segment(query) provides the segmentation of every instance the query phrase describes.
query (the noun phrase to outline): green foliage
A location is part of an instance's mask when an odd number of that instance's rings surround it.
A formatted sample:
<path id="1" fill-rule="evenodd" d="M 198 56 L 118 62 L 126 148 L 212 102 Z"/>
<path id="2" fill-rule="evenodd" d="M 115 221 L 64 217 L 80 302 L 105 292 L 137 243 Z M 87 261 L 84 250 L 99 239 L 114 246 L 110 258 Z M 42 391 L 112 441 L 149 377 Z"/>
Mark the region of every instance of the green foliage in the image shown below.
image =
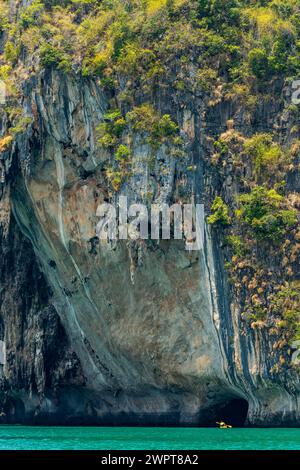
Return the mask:
<path id="1" fill-rule="evenodd" d="M 109 110 L 104 116 L 104 122 L 100 124 L 97 128 L 99 138 L 99 142 L 103 147 L 107 148 L 111 148 L 116 145 L 118 140 L 121 136 L 126 127 L 126 122 L 120 111 L 117 109 Z"/>
<path id="2" fill-rule="evenodd" d="M 243 241 L 240 235 L 229 235 L 226 239 L 227 244 L 232 248 L 234 255 L 241 257 L 245 255 L 246 249 L 245 243 Z"/>
<path id="3" fill-rule="evenodd" d="M 292 0 L 272 0 L 270 6 L 281 18 L 286 19 L 293 13 L 293 3 L 296 3 Z"/>
<path id="4" fill-rule="evenodd" d="M 8 2 L 7 2 L 4 0 L 0 0 L 0 34 L 6 30 L 8 28 L 9 24 L 9 7 Z"/>
<path id="5" fill-rule="evenodd" d="M 119 109 L 110 109 L 105 113 L 103 122 L 96 129 L 99 137 L 98 141 L 102 147 L 111 151 L 115 149 L 114 155 L 115 159 L 113 166 L 109 166 L 106 170 L 106 177 L 113 191 L 119 191 L 122 185 L 129 173 L 129 169 L 127 167 L 130 163 L 130 150 L 126 145 L 122 144 L 122 135 L 127 126 L 126 122 Z"/>
<path id="6" fill-rule="evenodd" d="M 278 144 L 273 142 L 272 135 L 268 134 L 257 134 L 252 137 L 246 140 L 244 144 L 244 150 L 247 155 L 249 155 L 254 164 L 254 168 L 257 175 L 263 173 L 267 171 L 269 174 L 277 169 L 281 161 L 287 162 L 288 160 L 287 156 L 285 156 L 281 148 Z"/>
<path id="7" fill-rule="evenodd" d="M 56 48 L 49 44 L 44 43 L 41 48 L 41 61 L 42 65 L 46 67 L 48 66 L 57 65 L 59 62 L 61 58 L 60 52 Z"/>
<path id="8" fill-rule="evenodd" d="M 300 284 L 298 280 L 281 286 L 280 290 L 271 297 L 270 302 L 270 309 L 273 315 L 276 315 L 282 319 L 279 323 L 279 326 L 288 336 L 289 341 L 300 340 Z"/>
<path id="9" fill-rule="evenodd" d="M 290 229 L 297 223 L 297 214 L 295 210 L 289 210 L 284 207 L 284 197 L 278 193 L 275 189 L 268 189 L 263 186 L 255 186 L 251 192 L 240 196 L 239 200 L 241 205 L 239 210 L 236 212 L 239 218 L 242 223 L 246 224 L 256 237 L 261 240 L 267 239 L 271 241 L 279 241 L 286 233 Z"/>
<path id="10" fill-rule="evenodd" d="M 298 67 L 292 67 L 293 63 L 292 59 L 290 58 L 287 59 L 288 51 L 294 49 L 295 44 L 294 37 L 289 35 L 288 33 L 283 31 L 277 33 L 277 37 L 274 42 L 271 55 L 269 59 L 270 69 L 276 73 L 279 74 L 288 72 L 289 68 L 293 70 Z M 295 61 L 293 65 L 297 65 Z"/>
<path id="11" fill-rule="evenodd" d="M 108 168 L 106 171 L 106 176 L 113 190 L 116 191 L 116 192 L 120 190 L 123 182 L 126 175 L 122 172 L 111 168 Z"/>
<path id="12" fill-rule="evenodd" d="M 292 1 L 288 5 L 283 1 L 277 0 L 265 6 L 255 6 L 245 9 L 244 14 L 248 16 L 255 30 L 252 34 L 252 46 L 248 56 L 248 61 L 250 72 L 261 82 L 268 82 L 276 76 L 287 74 L 292 75 L 298 72 L 300 67 L 298 48 L 297 43 L 299 38 L 297 28 L 298 22 L 296 18 L 298 17 L 296 2 Z"/>
<path id="13" fill-rule="evenodd" d="M 218 139 L 220 140 L 214 142 L 214 146 L 218 153 L 222 156 L 227 155 L 229 150 L 228 144 L 223 140 L 222 139 Z"/>
<path id="14" fill-rule="evenodd" d="M 18 118 L 15 123 L 14 126 L 9 129 L 10 135 L 15 136 L 18 134 L 22 133 L 32 122 L 32 118 L 30 117 L 24 117 L 22 116 Z"/>
<path id="15" fill-rule="evenodd" d="M 15 65 L 18 60 L 20 53 L 20 46 L 16 46 L 12 41 L 7 41 L 5 45 L 4 52 L 4 56 L 6 61 L 11 64 L 14 65 Z"/>
<path id="16" fill-rule="evenodd" d="M 178 134 L 179 128 L 177 124 L 172 120 L 170 115 L 166 114 L 161 116 L 155 111 L 152 105 L 148 104 L 144 104 L 133 108 L 133 110 L 127 113 L 126 118 L 127 122 L 132 126 L 133 130 L 142 133 L 147 133 L 149 136 L 149 143 L 156 146 L 162 143 L 163 141 L 174 138 Z"/>
<path id="17" fill-rule="evenodd" d="M 144 73 L 148 68 L 148 70 L 155 65 L 155 56 L 154 52 L 149 49 L 145 49 L 140 47 L 136 44 L 129 43 L 124 46 L 118 53 L 118 58 L 116 66 L 116 69 L 120 71 L 125 71 L 131 73 Z"/>
<path id="18" fill-rule="evenodd" d="M 163 79 L 174 72 L 170 64 L 176 64 L 177 76 L 174 85 L 180 89 L 199 89 L 211 93 L 217 80 L 221 83 L 225 76 L 234 82 L 249 83 L 249 74 L 261 84 L 283 74 L 294 74 L 300 71 L 300 17 L 296 1 L 274 0 L 270 2 L 252 2 L 245 0 L 152 0 L 128 3 L 117 0 L 99 2 L 95 0 L 44 0 L 34 0 L 29 6 L 21 8 L 18 19 L 8 22 L 6 14 L 0 13 L 0 31 L 9 30 L 10 41 L 17 47 L 18 42 L 28 50 L 37 52 L 34 57 L 40 57 L 42 66 L 57 67 L 67 72 L 74 68 L 85 76 L 99 77 L 110 88 L 120 75 L 126 78 L 126 87 L 136 86 L 149 91 L 156 81 Z M 0 12 L 7 8 L 7 2 L 0 0 Z M 192 71 L 191 64 L 198 69 L 197 75 Z M 15 63 L 15 58 L 7 59 Z"/>
<path id="19" fill-rule="evenodd" d="M 44 5 L 41 1 L 37 0 L 33 0 L 33 2 L 27 7 L 22 8 L 20 12 L 20 20 L 19 18 L 21 28 L 27 28 L 35 24 L 37 24 L 38 20 L 39 19 L 41 14 L 44 10 Z"/>
<path id="20" fill-rule="evenodd" d="M 207 92 L 213 90 L 216 85 L 218 76 L 217 71 L 211 68 L 207 67 L 208 68 L 201 68 L 197 73 L 197 82 L 201 89 Z"/>
<path id="21" fill-rule="evenodd" d="M 56 67 L 68 73 L 71 69 L 72 65 L 71 58 L 66 54 L 60 50 L 56 47 L 55 47 L 50 44 L 44 43 L 41 47 L 40 51 L 41 57 L 41 62 L 44 67 L 52 67 L 50 66 Z"/>
<path id="22" fill-rule="evenodd" d="M 126 116 L 126 120 L 130 123 L 134 131 L 144 133 L 142 132 L 151 133 L 154 126 L 157 121 L 158 117 L 152 105 L 148 104 L 142 104 L 142 105 L 134 107 L 132 111 L 128 112 Z"/>
<path id="23" fill-rule="evenodd" d="M 162 139 L 170 137 L 176 135 L 179 129 L 177 124 L 173 121 L 172 120 L 170 115 L 166 114 L 165 114 L 156 122 L 155 122 L 152 130 L 152 134 L 153 138 Z"/>
<path id="24" fill-rule="evenodd" d="M 212 213 L 213 214 L 208 217 L 208 223 L 212 225 L 218 225 L 225 226 L 230 224 L 231 223 L 231 219 L 229 215 L 229 208 L 224 202 L 221 197 L 217 196 L 213 202 L 211 207 Z"/>
<path id="25" fill-rule="evenodd" d="M 250 70 L 255 77 L 259 80 L 269 80 L 271 73 L 271 66 L 270 68 L 268 53 L 264 49 L 260 48 L 253 48 L 249 53 L 248 59 L 249 63 Z"/>
<path id="26" fill-rule="evenodd" d="M 123 162 L 128 159 L 130 155 L 130 151 L 128 147 L 126 145 L 120 144 L 116 151 L 116 152 L 115 156 L 117 161 Z"/>
<path id="27" fill-rule="evenodd" d="M 0 67 L 0 79 L 2 80 L 6 80 L 8 79 L 12 69 L 13 68 L 9 65 L 7 64 Z"/>
<path id="28" fill-rule="evenodd" d="M 232 25 L 237 26 L 240 21 L 240 11 L 239 7 L 242 6 L 238 0 L 198 0 L 199 8 L 199 14 L 200 18 L 204 18 L 207 24 L 215 28 L 226 27 L 224 26 Z"/>
<path id="29" fill-rule="evenodd" d="M 119 109 L 108 110 L 104 115 L 104 120 L 111 123 L 115 122 L 117 120 L 122 117 L 121 113 Z"/>

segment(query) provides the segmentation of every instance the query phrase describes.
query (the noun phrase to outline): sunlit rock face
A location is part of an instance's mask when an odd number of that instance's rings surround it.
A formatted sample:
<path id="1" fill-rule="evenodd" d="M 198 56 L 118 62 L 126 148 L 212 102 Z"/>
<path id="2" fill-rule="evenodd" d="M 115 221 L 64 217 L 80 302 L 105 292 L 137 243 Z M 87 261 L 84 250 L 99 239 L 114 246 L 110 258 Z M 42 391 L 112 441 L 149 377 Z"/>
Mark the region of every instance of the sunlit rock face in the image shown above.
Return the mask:
<path id="1" fill-rule="evenodd" d="M 24 279 L 18 294 L 23 300 L 13 315 L 13 304 L 7 308 L 2 297 L 0 332 L 7 349 L 3 377 L 14 388 L 13 396 L 7 387 L 5 398 L 7 420 L 48 422 L 187 425 L 196 424 L 212 424 L 223 415 L 240 416 L 240 421 L 253 425 L 292 424 L 297 420 L 299 411 L 297 407 L 298 381 L 293 375 L 281 380 L 270 375 L 274 359 L 270 354 L 271 346 L 260 331 L 248 331 L 241 321 L 239 305 L 230 299 L 228 282 L 221 250 L 222 241 L 206 227 L 204 245 L 200 251 L 188 252 L 183 241 L 120 241 L 109 243 L 95 240 L 97 222 L 96 211 L 99 204 L 108 200 L 116 204 L 120 195 L 127 196 L 129 202 L 144 202 L 149 187 L 153 193 L 152 202 L 175 203 L 180 193 L 184 198 L 206 203 L 213 180 L 206 167 L 205 154 L 207 150 L 202 119 L 207 104 L 200 98 L 183 103 L 178 115 L 180 129 L 186 140 L 184 164 L 172 157 L 166 146 L 161 146 L 155 156 L 155 165 L 149 168 L 150 148 L 138 135 L 130 135 L 133 142 L 133 172 L 118 194 L 109 189 L 104 169 L 110 155 L 97 146 L 96 129 L 108 107 L 108 100 L 98 83 L 48 71 L 26 84 L 23 106 L 34 121 L 32 128 L 17 139 L 5 163 L 6 181 L 2 188 L 1 211 L 3 246 L 13 244 L 26 259 L 27 273 L 31 268 L 33 279 L 40 279 L 31 295 L 36 299 L 28 306 L 28 292 Z M 23 353 L 23 363 L 35 364 L 36 384 L 31 383 L 31 371 L 23 368 L 22 374 L 14 374 L 17 348 Z M 3 256 L 3 266 L 12 265 L 17 274 L 25 269 L 21 259 L 8 259 L 8 247 Z M 14 293 L 14 281 L 6 268 L 2 268 L 7 291 Z M 220 108 L 216 112 L 222 124 L 226 124 L 228 110 Z M 28 335 L 24 338 L 14 322 L 24 323 Z M 58 376 L 54 385 L 49 378 L 54 372 Z M 192 175 L 185 169 L 190 165 L 196 166 Z M 28 348 L 27 341 L 35 342 L 35 348 Z M 170 110 L 162 98 L 160 106 Z M 235 190 L 230 183 L 227 191 Z"/>

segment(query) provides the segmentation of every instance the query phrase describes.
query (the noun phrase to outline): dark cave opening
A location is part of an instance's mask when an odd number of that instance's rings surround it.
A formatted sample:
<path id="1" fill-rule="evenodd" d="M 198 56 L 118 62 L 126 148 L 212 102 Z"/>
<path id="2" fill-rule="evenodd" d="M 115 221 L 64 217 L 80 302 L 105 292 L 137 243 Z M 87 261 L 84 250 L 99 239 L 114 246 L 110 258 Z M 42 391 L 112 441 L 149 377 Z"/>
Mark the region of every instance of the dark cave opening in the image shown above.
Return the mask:
<path id="1" fill-rule="evenodd" d="M 247 417 L 248 409 L 248 402 L 243 399 L 233 399 L 224 405 L 220 410 L 221 419 L 226 423 L 231 425 L 235 427 L 243 427 L 245 423 Z"/>
<path id="2" fill-rule="evenodd" d="M 231 426 L 236 427 L 243 427 L 246 421 L 249 407 L 248 403 L 245 399 L 239 398 L 235 398 L 230 400 L 226 401 L 215 406 L 211 412 L 209 420 L 209 426 L 216 426 L 216 423 L 222 421 Z"/>

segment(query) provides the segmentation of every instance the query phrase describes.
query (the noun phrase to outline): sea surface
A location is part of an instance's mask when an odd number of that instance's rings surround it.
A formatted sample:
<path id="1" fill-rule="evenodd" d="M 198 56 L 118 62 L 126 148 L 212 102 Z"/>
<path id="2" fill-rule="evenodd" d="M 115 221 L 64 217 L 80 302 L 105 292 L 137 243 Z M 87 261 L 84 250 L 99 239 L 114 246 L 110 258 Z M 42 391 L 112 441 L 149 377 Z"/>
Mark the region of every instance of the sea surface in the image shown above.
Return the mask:
<path id="1" fill-rule="evenodd" d="M 0 426 L 0 450 L 228 450 L 232 449 L 239 450 L 300 450 L 300 429 L 277 429 L 237 428 L 231 429 L 197 428 L 140 428 L 108 427 L 62 427 Z"/>

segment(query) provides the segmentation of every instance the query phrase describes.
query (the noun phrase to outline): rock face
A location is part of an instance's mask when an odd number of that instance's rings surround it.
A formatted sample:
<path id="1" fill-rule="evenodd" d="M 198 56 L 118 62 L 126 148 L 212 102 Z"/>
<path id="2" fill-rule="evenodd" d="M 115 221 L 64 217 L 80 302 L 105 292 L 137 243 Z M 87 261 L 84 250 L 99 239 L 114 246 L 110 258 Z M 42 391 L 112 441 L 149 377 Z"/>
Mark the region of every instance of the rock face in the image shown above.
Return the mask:
<path id="1" fill-rule="evenodd" d="M 133 136 L 132 174 L 118 195 L 110 194 L 103 169 L 110 156 L 96 146 L 95 130 L 108 107 L 108 100 L 98 83 L 48 70 L 26 84 L 22 106 L 34 122 L 27 131 L 17 137 L 11 150 L 5 153 L 2 161 L 3 175 L 1 206 L 1 247 L 0 340 L 4 341 L 6 358 L 2 373 L 2 421 L 9 422 L 194 425 L 213 424 L 219 418 L 230 417 L 234 424 L 265 425 L 295 425 L 299 417 L 299 380 L 297 374 L 287 368 L 284 375 L 273 374 L 270 369 L 279 360 L 263 331 L 250 329 L 241 321 L 241 308 L 237 299 L 232 299 L 225 269 L 221 236 L 206 226 L 204 247 L 201 251 L 188 252 L 181 241 L 139 241 L 107 243 L 95 241 L 97 205 L 109 198 L 115 203 L 119 194 L 128 196 L 129 202 L 143 201 L 145 188 L 151 188 L 154 202 L 174 202 L 180 192 L 207 205 L 215 181 L 204 157 L 210 149 L 205 133 L 205 120 L 215 121 L 221 129 L 234 112 L 242 122 L 241 110 L 230 110 L 225 106 L 209 106 L 202 97 L 192 100 L 187 96 L 179 111 L 171 95 L 157 97 L 163 112 L 175 111 L 180 128 L 187 141 L 185 167 L 171 157 L 166 145 L 159 148 L 153 168 L 149 169 L 150 147 L 138 136 Z M 192 176 L 183 169 L 189 165 L 196 166 Z M 229 178 L 226 190 L 235 191 Z M 1 126 L 4 130 L 6 124 L 4 115 Z"/>
<path id="2" fill-rule="evenodd" d="M 54 307 L 48 304 L 49 298 L 49 289 L 38 267 L 30 242 L 21 233 L 12 216 L 7 233 L 2 232 L 1 259 L 1 339 L 4 355 L 0 372 L 1 392 L 2 422 L 23 422 L 27 414 L 32 420 L 35 415 L 37 420 L 55 408 L 59 415 L 61 411 L 58 403 L 61 386 L 67 386 L 71 389 L 79 385 L 85 385 L 85 380 L 78 358 L 72 349 Z M 50 391 L 52 403 L 45 397 Z"/>

